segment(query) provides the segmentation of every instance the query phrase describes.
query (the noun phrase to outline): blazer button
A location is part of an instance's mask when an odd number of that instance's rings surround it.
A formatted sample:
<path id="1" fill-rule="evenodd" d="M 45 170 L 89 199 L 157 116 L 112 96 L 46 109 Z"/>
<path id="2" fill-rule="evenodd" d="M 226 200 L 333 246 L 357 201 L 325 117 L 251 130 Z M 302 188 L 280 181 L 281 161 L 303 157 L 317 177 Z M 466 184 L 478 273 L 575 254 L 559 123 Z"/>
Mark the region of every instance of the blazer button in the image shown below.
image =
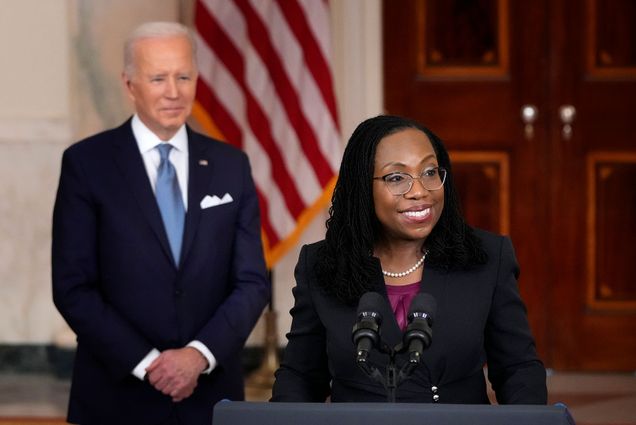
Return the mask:
<path id="1" fill-rule="evenodd" d="M 438 390 L 438 387 L 437 386 L 433 386 L 432 385 L 431 390 L 433 394 L 437 394 Z"/>
<path id="2" fill-rule="evenodd" d="M 174 295 L 177 297 L 180 297 L 182 295 L 183 291 L 179 289 L 177 289 L 174 291 Z"/>
<path id="3" fill-rule="evenodd" d="M 439 402 L 440 396 L 438 394 L 434 394 L 436 395 L 433 395 L 433 402 L 435 403 Z"/>

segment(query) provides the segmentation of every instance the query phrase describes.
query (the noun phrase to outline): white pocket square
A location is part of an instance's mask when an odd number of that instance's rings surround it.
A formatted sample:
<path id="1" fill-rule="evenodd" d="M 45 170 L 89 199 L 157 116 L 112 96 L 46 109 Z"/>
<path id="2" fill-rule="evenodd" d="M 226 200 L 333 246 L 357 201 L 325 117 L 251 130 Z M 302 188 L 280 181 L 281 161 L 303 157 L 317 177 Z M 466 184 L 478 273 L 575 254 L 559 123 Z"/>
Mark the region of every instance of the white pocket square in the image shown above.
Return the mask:
<path id="1" fill-rule="evenodd" d="M 221 205 L 233 202 L 232 196 L 227 192 L 221 199 L 216 195 L 211 196 L 207 195 L 203 198 L 200 204 L 201 209 L 204 209 Z"/>

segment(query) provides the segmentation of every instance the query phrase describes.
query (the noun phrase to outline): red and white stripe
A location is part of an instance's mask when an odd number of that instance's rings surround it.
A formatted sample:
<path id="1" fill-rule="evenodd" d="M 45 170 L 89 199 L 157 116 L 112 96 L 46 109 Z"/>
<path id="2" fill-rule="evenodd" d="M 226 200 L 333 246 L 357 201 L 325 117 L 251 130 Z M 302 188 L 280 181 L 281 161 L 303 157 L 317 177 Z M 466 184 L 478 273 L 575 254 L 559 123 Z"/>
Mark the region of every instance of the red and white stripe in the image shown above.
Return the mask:
<path id="1" fill-rule="evenodd" d="M 330 54 L 331 47 L 328 3 L 324 0 L 196 0 L 195 23 L 198 48 L 199 78 L 194 116 L 211 134 L 243 149 L 250 158 L 259 197 L 267 263 L 272 266 L 296 240 L 303 228 L 330 199 L 342 153 L 331 71 Z"/>

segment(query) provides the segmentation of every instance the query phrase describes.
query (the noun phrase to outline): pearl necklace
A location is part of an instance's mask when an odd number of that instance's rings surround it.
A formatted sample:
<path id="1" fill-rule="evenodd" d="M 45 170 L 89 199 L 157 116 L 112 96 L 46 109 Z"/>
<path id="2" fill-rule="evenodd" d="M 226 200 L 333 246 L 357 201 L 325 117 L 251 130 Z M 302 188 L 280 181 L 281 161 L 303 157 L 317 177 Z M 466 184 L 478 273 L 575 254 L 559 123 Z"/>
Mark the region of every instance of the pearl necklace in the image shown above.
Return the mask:
<path id="1" fill-rule="evenodd" d="M 383 275 L 387 276 L 388 277 L 399 278 L 403 277 L 412 273 L 422 266 L 426 257 L 427 253 L 428 252 L 424 252 L 423 256 L 416 262 L 416 264 L 407 270 L 403 272 L 390 272 L 383 269 L 382 270 Z"/>

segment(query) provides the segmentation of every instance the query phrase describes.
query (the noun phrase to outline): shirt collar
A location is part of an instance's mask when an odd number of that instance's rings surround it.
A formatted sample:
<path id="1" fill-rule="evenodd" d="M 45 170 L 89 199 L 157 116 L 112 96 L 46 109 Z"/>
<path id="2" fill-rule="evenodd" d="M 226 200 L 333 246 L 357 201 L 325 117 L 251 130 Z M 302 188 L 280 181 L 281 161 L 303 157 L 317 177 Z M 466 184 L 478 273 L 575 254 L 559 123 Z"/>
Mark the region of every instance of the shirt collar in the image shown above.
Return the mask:
<path id="1" fill-rule="evenodd" d="M 131 123 L 133 134 L 137 142 L 140 152 L 143 154 L 153 149 L 158 145 L 164 142 L 149 129 L 140 119 L 136 113 L 132 119 Z M 188 152 L 187 133 L 185 123 L 179 129 L 173 137 L 166 142 L 172 145 L 177 150 L 187 154 Z"/>

